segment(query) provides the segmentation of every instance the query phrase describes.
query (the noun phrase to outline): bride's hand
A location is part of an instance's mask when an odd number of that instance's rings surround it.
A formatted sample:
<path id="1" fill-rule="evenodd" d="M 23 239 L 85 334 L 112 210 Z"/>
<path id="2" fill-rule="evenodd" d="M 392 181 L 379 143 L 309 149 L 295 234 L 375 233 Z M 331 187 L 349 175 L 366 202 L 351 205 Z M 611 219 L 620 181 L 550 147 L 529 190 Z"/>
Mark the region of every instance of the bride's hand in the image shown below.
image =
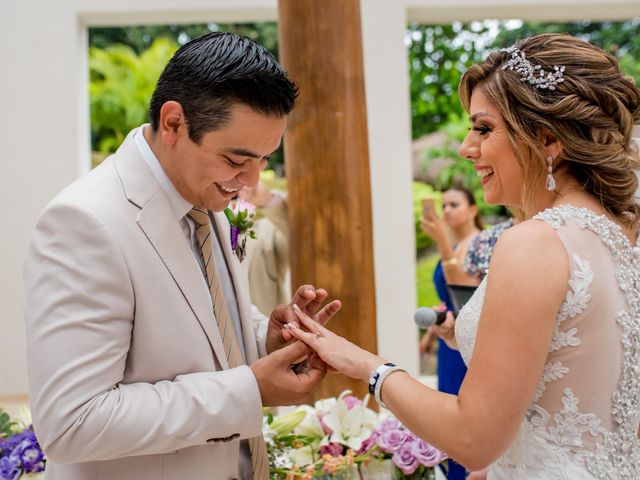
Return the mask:
<path id="1" fill-rule="evenodd" d="M 293 336 L 301 340 L 314 350 L 325 363 L 334 369 L 350 377 L 360 379 L 367 382 L 372 371 L 383 364 L 385 360 L 361 348 L 327 329 L 304 313 L 298 306 L 294 305 L 294 311 L 301 324 L 306 330 L 301 329 L 291 322 L 285 326 Z"/>

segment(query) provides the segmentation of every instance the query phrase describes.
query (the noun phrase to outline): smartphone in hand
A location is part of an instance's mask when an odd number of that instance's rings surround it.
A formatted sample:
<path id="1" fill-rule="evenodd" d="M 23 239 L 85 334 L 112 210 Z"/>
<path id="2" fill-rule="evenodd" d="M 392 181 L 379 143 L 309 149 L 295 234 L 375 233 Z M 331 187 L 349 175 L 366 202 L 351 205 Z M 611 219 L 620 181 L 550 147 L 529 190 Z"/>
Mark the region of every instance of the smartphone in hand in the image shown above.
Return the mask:
<path id="1" fill-rule="evenodd" d="M 423 214 L 428 215 L 436 215 L 436 209 L 435 198 L 432 197 L 422 198 Z"/>

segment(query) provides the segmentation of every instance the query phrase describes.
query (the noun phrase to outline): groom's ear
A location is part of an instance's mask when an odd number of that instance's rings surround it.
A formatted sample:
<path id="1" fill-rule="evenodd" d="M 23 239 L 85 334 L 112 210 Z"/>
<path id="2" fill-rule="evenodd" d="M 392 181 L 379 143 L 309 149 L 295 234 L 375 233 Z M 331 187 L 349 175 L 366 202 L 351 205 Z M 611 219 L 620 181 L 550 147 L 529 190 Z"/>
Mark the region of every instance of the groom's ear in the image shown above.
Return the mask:
<path id="1" fill-rule="evenodd" d="M 173 146 L 181 135 L 188 134 L 183 109 L 179 102 L 173 101 L 166 101 L 161 108 L 159 118 L 159 133 L 163 142 L 168 145 Z"/>

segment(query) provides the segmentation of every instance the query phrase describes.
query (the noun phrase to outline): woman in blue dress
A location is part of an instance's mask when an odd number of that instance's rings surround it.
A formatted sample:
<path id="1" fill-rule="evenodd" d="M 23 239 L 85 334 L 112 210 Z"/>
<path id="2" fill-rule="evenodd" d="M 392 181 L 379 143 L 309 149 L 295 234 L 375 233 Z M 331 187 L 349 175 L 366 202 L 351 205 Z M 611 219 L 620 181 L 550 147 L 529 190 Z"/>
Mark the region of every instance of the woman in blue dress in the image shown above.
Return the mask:
<path id="1" fill-rule="evenodd" d="M 478 285 L 479 279 L 466 273 L 463 269 L 463 261 L 471 241 L 482 229 L 475 200 L 472 193 L 468 190 L 460 187 L 453 187 L 442 194 L 442 219 L 432 208 L 425 206 L 421 226 L 424 233 L 432 238 L 436 243 L 441 257 L 435 269 L 433 279 L 438 296 L 449 312 L 454 310 L 447 289 L 447 283 L 461 285 Z M 459 352 L 448 347 L 444 341 L 438 338 L 437 365 L 438 389 L 443 392 L 457 395 L 466 371 L 465 365 Z M 453 462 L 449 462 L 449 472 L 447 478 L 451 480 L 463 480 L 466 475 L 465 468 Z M 429 329 L 423 337 L 420 344 L 420 350 L 424 353 L 430 353 L 435 336 Z"/>

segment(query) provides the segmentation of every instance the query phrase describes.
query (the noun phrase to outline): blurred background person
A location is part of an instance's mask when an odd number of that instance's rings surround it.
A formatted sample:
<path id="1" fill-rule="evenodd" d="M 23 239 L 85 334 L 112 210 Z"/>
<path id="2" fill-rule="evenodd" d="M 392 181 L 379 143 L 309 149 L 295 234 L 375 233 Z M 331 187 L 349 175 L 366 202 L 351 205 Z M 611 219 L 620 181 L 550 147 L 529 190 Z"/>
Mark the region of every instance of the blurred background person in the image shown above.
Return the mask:
<path id="1" fill-rule="evenodd" d="M 463 269 L 466 274 L 475 277 L 481 281 L 487 273 L 493 249 L 500 235 L 507 229 L 518 223 L 519 219 L 513 217 L 496 224 L 485 230 L 480 231 L 471 241 L 467 250 L 463 263 Z"/>
<path id="2" fill-rule="evenodd" d="M 254 226 L 256 240 L 247 240 L 247 256 L 246 261 L 249 267 L 249 286 L 253 303 L 261 311 L 271 312 L 278 304 L 288 303 L 291 297 L 290 274 L 288 207 L 286 195 L 278 190 L 271 190 L 262 180 L 253 188 L 244 188 L 239 191 L 238 198 L 256 206 L 257 219 Z"/>
<path id="3" fill-rule="evenodd" d="M 447 288 L 447 284 L 470 285 L 478 285 L 480 281 L 477 277 L 467 274 L 463 269 L 463 262 L 471 241 L 483 229 L 475 199 L 470 191 L 461 187 L 452 187 L 442 194 L 442 218 L 439 217 L 434 207 L 425 202 L 421 225 L 422 231 L 436 242 L 441 257 L 434 272 L 433 280 L 439 297 L 449 311 L 454 310 Z M 467 369 L 459 352 L 448 347 L 444 341 L 438 338 L 437 363 L 438 390 L 452 394 L 457 394 Z M 431 353 L 436 335 L 430 328 L 422 337 L 420 344 L 420 353 Z M 453 480 L 463 480 L 466 476 L 465 468 L 451 461 L 447 478 Z"/>

